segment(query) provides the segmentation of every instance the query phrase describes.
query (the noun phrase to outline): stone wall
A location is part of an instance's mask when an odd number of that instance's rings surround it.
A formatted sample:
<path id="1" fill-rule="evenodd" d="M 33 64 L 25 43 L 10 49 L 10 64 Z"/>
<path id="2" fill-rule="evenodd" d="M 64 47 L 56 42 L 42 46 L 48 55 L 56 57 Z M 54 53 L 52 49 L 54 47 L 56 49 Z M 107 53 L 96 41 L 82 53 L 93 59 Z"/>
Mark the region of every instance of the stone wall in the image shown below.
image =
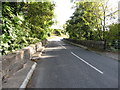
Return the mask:
<path id="1" fill-rule="evenodd" d="M 2 67 L 1 68 L 3 69 L 0 70 L 0 74 L 3 82 L 5 82 L 7 79 L 8 78 L 12 75 L 19 70 L 23 68 L 24 64 L 28 63 L 26 62 L 28 61 L 33 57 L 31 56 L 39 50 L 40 51 L 43 46 L 47 42 L 45 39 L 44 41 L 34 44 L 31 45 L 22 49 L 11 53 L 0 57 L 0 62 L 3 62 L 1 63 L 0 63 Z"/>
<path id="2" fill-rule="evenodd" d="M 104 41 L 99 41 L 87 40 L 80 40 L 68 39 L 64 39 L 70 41 L 71 42 L 83 45 L 88 47 L 100 49 L 104 49 Z"/>

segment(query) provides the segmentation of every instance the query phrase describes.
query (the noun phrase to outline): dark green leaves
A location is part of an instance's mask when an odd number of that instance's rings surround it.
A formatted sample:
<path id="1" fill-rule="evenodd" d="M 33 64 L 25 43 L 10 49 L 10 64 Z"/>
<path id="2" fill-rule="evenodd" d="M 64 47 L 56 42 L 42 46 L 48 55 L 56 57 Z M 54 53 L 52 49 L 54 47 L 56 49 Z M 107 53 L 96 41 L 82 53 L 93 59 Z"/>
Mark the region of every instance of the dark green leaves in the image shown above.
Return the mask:
<path id="1" fill-rule="evenodd" d="M 35 43 L 47 38 L 45 37 L 47 37 L 50 30 L 49 28 L 54 22 L 52 21 L 54 14 L 54 4 L 53 4 L 50 2 L 32 2 L 28 3 L 20 2 L 4 2 L 2 5 L 2 19 L 3 23 L 2 25 L 3 35 L 0 36 L 1 41 L 0 42 L 0 48 L 2 51 L 2 55 L 21 48 L 27 46 L 27 45 Z"/>

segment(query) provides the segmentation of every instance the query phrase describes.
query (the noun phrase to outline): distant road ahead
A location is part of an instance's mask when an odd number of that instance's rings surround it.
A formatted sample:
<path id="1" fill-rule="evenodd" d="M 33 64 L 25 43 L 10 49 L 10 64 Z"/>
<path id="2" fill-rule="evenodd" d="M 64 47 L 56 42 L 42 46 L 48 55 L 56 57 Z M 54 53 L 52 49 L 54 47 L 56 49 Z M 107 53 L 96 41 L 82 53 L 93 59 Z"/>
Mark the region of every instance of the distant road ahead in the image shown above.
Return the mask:
<path id="1" fill-rule="evenodd" d="M 35 71 L 28 87 L 33 88 L 117 88 L 118 86 L 118 62 L 112 59 L 95 53 L 78 47 L 67 44 L 61 41 L 50 41 L 46 49 L 41 58 L 42 58 L 42 60 L 38 62 L 38 63 L 37 67 Z"/>

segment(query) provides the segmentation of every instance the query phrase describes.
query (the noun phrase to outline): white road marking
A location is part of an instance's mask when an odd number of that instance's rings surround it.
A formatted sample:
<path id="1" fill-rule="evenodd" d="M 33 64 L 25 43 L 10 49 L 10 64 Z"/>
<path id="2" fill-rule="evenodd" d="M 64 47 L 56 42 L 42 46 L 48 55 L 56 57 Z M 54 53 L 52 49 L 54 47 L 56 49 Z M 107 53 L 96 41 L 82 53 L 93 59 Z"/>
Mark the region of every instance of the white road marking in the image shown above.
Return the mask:
<path id="1" fill-rule="evenodd" d="M 65 50 L 67 48 L 61 45 Z"/>
<path id="2" fill-rule="evenodd" d="M 65 49 L 66 49 L 66 47 L 60 44 L 61 47 Z"/>
<path id="3" fill-rule="evenodd" d="M 70 53 L 82 61 L 86 64 L 90 66 L 90 67 L 94 69 L 100 73 L 103 74 L 103 72 L 95 67 L 84 60 L 72 52 Z"/>

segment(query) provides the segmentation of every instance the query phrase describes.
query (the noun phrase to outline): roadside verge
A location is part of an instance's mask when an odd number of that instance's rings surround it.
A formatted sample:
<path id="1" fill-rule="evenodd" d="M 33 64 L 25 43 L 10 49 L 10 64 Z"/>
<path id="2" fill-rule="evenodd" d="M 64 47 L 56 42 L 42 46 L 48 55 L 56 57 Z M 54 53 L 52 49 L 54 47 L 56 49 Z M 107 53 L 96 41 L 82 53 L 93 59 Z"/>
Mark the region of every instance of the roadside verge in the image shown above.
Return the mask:
<path id="1" fill-rule="evenodd" d="M 87 50 L 91 51 L 100 55 L 103 55 L 111 58 L 115 60 L 119 60 L 118 57 L 118 53 L 114 53 L 106 51 L 102 51 L 102 52 L 98 50 L 94 50 L 85 46 L 71 42 L 67 40 L 63 39 L 63 41 L 70 44 L 84 49 Z"/>
<path id="2" fill-rule="evenodd" d="M 22 89 L 26 88 L 27 84 L 29 81 L 37 65 L 37 63 L 33 61 L 36 59 L 39 59 L 34 57 L 37 56 L 35 57 L 39 56 L 37 57 L 41 56 L 41 55 L 45 48 L 44 46 L 45 46 L 47 42 L 45 40 L 44 42 L 40 42 L 35 44 L 33 44 L 20 50 L 10 54 L 11 55 L 6 55 L 1 58 L 0 57 L 0 61 L 2 61 L 2 77 L 0 78 L 4 79 L 2 81 L 2 89 L 5 90 L 3 89 L 15 88 L 19 88 L 17 89 L 22 88 Z"/>

